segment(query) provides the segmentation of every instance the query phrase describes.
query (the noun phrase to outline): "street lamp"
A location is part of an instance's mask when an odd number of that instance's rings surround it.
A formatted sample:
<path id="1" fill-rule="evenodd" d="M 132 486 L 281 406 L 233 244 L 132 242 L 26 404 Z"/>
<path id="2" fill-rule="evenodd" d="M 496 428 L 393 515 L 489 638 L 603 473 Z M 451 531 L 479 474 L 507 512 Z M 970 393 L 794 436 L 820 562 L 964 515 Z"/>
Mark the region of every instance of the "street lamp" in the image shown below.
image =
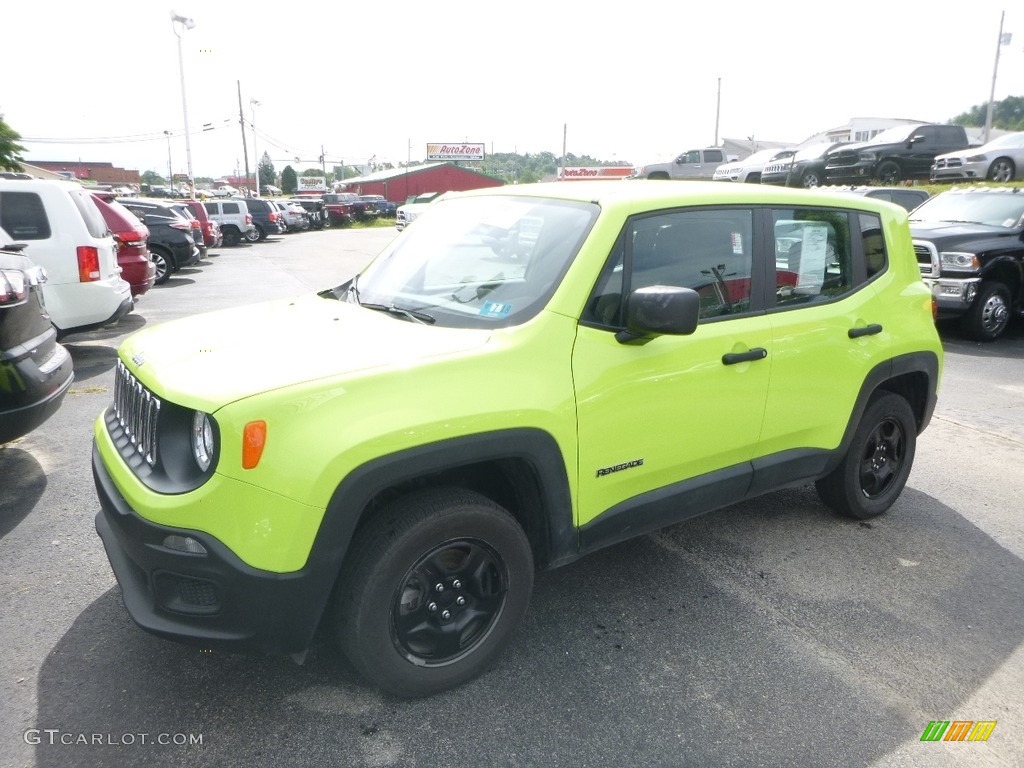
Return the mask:
<path id="1" fill-rule="evenodd" d="M 172 9 L 170 15 L 173 30 L 177 38 L 177 42 L 183 111 L 185 138 L 188 181 L 190 192 L 190 198 L 195 200 L 195 189 L 191 155 L 189 127 L 183 63 L 182 44 L 182 34 L 185 29 L 192 30 L 195 26 L 194 19 L 178 14 Z"/>
<path id="2" fill-rule="evenodd" d="M 173 176 L 171 154 L 171 131 L 165 129 L 163 132 L 167 138 L 168 156 L 168 183 L 173 190 Z"/>
<path id="3" fill-rule="evenodd" d="M 257 149 L 256 138 L 255 113 L 255 107 L 261 106 L 261 102 L 254 98 L 250 98 L 250 103 L 252 119 L 253 143 L 253 148 L 255 163 L 255 196 L 260 197 L 260 186 L 259 169 L 260 161 Z"/>

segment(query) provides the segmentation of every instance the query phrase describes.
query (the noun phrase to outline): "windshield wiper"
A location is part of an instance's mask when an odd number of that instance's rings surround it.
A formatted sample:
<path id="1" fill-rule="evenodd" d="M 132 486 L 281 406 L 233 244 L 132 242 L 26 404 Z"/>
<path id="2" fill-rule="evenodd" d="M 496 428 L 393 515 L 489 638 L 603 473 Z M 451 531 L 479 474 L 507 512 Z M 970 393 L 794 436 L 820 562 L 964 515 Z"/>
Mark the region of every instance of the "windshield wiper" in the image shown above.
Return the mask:
<path id="1" fill-rule="evenodd" d="M 434 324 L 437 319 L 426 313 L 412 309 L 400 307 L 393 304 L 360 303 L 359 306 L 370 310 L 386 312 L 390 314 L 400 316 L 413 321 L 423 324 Z"/>

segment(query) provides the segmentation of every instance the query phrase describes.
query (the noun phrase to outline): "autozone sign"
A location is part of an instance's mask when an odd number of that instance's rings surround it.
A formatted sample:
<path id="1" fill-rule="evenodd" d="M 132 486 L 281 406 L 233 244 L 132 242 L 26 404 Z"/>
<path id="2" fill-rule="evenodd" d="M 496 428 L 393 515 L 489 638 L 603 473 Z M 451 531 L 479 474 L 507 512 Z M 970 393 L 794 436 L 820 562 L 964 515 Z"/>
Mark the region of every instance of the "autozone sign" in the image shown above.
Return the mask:
<path id="1" fill-rule="evenodd" d="M 298 186 L 297 191 L 326 191 L 326 177 L 321 176 L 313 177 L 301 177 L 297 177 Z"/>
<path id="2" fill-rule="evenodd" d="M 427 160 L 483 160 L 485 144 L 481 143 L 427 143 Z"/>
<path id="3" fill-rule="evenodd" d="M 602 167 L 567 167 L 559 168 L 558 180 L 568 181 L 577 180 L 610 180 L 627 178 L 632 172 L 632 167 Z"/>

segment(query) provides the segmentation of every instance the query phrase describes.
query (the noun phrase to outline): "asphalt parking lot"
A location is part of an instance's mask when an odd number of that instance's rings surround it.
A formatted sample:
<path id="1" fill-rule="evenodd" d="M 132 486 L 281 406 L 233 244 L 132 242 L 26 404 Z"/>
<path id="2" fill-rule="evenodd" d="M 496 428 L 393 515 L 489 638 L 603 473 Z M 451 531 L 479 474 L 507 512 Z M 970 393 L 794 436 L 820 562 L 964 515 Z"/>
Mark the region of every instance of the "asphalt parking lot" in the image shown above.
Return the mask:
<path id="1" fill-rule="evenodd" d="M 526 620 L 496 670 L 461 688 L 418 702 L 391 699 L 366 686 L 334 655 L 329 634 L 324 632 L 301 668 L 288 659 L 208 653 L 148 636 L 127 615 L 92 521 L 98 509 L 90 469 L 91 423 L 110 400 L 116 345 L 132 330 L 195 313 L 325 288 L 347 279 L 396 234 L 393 229 L 312 231 L 218 252 L 151 291 L 119 326 L 65 339 L 77 367 L 74 388 L 52 420 L 0 453 L 0 766 L 188 765 L 193 766 L 1024 766 L 1024 536 L 1024 322 L 995 344 L 979 345 L 944 331 L 947 364 L 937 413 L 923 437 L 907 490 L 889 513 L 868 523 L 837 518 L 819 503 L 812 487 L 778 492 L 594 554 L 565 568 L 540 574 Z M 998 721 L 987 742 L 920 742 L 924 729 L 935 720 Z"/>

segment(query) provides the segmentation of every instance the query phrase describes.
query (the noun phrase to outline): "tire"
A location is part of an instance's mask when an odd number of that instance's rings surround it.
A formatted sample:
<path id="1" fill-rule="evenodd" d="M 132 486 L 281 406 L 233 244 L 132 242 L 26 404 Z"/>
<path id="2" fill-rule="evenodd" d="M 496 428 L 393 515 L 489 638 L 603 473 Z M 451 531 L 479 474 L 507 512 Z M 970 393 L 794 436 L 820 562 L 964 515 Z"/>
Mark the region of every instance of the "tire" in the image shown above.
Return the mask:
<path id="1" fill-rule="evenodd" d="M 669 175 L 664 172 L 655 172 L 650 174 L 647 178 L 651 180 L 669 180 Z"/>
<path id="2" fill-rule="evenodd" d="M 898 184 L 902 179 L 902 171 L 899 165 L 893 161 L 889 160 L 881 162 L 877 169 L 876 176 L 877 180 L 883 184 L 890 185 Z"/>
<path id="3" fill-rule="evenodd" d="M 1010 291 L 1004 284 L 994 281 L 984 281 L 981 285 L 967 313 L 961 318 L 962 328 L 966 335 L 976 340 L 986 342 L 995 340 L 1006 330 L 1011 316 L 1010 301 Z"/>
<path id="4" fill-rule="evenodd" d="M 761 181 L 761 172 L 755 172 L 750 174 L 749 174 L 745 180 L 746 183 L 759 184 Z"/>
<path id="5" fill-rule="evenodd" d="M 240 233 L 235 227 L 228 227 L 222 228 L 223 246 L 237 246 L 240 241 Z"/>
<path id="6" fill-rule="evenodd" d="M 168 281 L 172 273 L 176 270 L 172 256 L 166 252 L 161 248 L 153 248 L 151 245 L 150 249 L 151 261 L 155 264 L 156 270 L 155 285 L 162 285 Z"/>
<path id="7" fill-rule="evenodd" d="M 849 448 L 840 465 L 828 475 L 816 482 L 816 489 L 821 500 L 836 512 L 858 519 L 872 518 L 887 511 L 902 492 L 910 473 L 916 449 L 917 424 L 909 404 L 902 396 L 881 390 L 872 397 L 856 430 Z"/>
<path id="8" fill-rule="evenodd" d="M 806 188 L 812 188 L 820 186 L 822 182 L 819 175 L 816 171 L 810 170 L 812 171 L 806 171 L 800 178 L 799 186 Z"/>
<path id="9" fill-rule="evenodd" d="M 255 243 L 265 239 L 266 236 L 261 228 L 257 226 L 245 233 L 244 238 L 248 243 Z"/>
<path id="10" fill-rule="evenodd" d="M 516 520 L 505 510 L 482 495 L 456 488 L 437 488 L 402 497 L 375 515 L 353 540 L 340 576 L 335 603 L 336 630 L 342 651 L 361 675 L 388 693 L 405 698 L 427 696 L 467 682 L 490 667 L 509 640 L 526 611 L 533 582 L 533 559 L 528 539 Z"/>
<path id="11" fill-rule="evenodd" d="M 995 160 L 990 167 L 987 176 L 989 180 L 997 182 L 1008 182 L 1013 180 L 1015 176 L 1015 164 L 1011 159 L 1003 157 Z"/>

